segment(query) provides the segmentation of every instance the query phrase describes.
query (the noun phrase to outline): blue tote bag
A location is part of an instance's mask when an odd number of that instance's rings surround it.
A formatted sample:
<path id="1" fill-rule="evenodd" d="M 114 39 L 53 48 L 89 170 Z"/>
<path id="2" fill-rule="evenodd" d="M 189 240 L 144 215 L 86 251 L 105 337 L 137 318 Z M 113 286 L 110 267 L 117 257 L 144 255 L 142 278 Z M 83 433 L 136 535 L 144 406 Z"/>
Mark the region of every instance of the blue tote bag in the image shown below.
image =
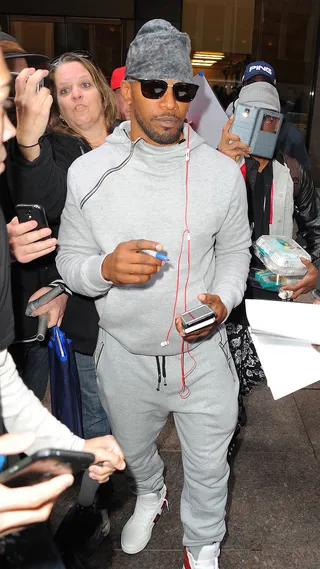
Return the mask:
<path id="1" fill-rule="evenodd" d="M 67 338 L 57 325 L 50 330 L 50 340 L 48 344 L 50 373 L 51 406 L 53 415 L 64 424 L 75 434 L 83 438 L 81 402 L 79 380 L 77 368 L 71 340 Z"/>

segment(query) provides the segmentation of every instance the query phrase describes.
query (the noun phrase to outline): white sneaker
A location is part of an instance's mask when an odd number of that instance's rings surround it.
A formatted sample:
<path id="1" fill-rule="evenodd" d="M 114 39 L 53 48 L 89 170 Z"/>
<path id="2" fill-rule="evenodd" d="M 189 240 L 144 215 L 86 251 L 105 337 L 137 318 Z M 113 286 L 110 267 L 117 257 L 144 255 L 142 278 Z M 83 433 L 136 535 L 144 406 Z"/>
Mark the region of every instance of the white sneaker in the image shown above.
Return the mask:
<path id="1" fill-rule="evenodd" d="M 186 547 L 184 553 L 184 564 L 183 569 L 219 569 L 218 560 L 220 553 L 220 546 L 219 542 L 209 546 L 202 547 L 198 560 L 194 559 L 190 551 Z"/>
<path id="2" fill-rule="evenodd" d="M 134 512 L 122 530 L 121 539 L 121 545 L 122 549 L 125 553 L 132 554 L 138 553 L 146 547 L 151 537 L 153 528 L 163 511 L 166 504 L 168 508 L 168 502 L 167 498 L 168 494 L 167 487 L 164 485 L 162 489 L 158 492 L 138 496 Z"/>

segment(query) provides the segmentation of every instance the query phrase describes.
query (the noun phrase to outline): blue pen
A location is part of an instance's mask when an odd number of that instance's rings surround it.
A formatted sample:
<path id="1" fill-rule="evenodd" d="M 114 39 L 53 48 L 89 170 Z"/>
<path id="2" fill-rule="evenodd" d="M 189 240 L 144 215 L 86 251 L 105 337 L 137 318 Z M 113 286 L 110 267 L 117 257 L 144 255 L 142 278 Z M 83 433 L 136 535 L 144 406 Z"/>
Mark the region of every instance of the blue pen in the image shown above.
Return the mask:
<path id="1" fill-rule="evenodd" d="M 162 261 L 168 262 L 169 260 L 169 258 L 163 254 L 152 250 L 141 250 L 142 253 L 145 253 L 154 257 Z"/>
<path id="2" fill-rule="evenodd" d="M 0 455 L 0 471 L 1 471 L 4 465 L 5 459 L 6 457 L 4 455 Z"/>

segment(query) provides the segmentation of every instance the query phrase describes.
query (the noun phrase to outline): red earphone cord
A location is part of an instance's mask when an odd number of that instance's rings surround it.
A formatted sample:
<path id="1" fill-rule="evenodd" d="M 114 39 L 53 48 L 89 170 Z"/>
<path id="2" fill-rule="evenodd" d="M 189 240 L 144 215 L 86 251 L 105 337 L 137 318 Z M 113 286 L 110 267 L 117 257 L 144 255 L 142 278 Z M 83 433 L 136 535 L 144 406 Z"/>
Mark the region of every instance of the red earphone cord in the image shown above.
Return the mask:
<path id="1" fill-rule="evenodd" d="M 184 216 L 185 226 L 182 236 L 178 260 L 175 300 L 174 301 L 172 321 L 166 336 L 166 343 L 169 343 L 169 338 L 175 321 L 179 292 L 181 267 L 181 263 L 184 247 L 185 238 L 187 235 L 187 255 L 188 267 L 184 290 L 184 311 L 187 311 L 187 292 L 191 268 L 191 235 L 188 224 L 189 189 L 189 171 L 190 149 L 190 124 L 188 123 L 186 158 L 186 172 L 185 185 L 186 189 L 185 210 Z M 184 351 L 185 339 L 182 337 L 180 356 L 180 364 L 182 384 L 180 395 L 183 398 L 187 398 L 190 394 L 190 388 L 185 384 L 186 377 L 196 368 L 196 361 L 190 352 L 190 346 L 187 347 L 187 351 L 194 363 L 192 367 L 186 372 L 184 370 Z"/>

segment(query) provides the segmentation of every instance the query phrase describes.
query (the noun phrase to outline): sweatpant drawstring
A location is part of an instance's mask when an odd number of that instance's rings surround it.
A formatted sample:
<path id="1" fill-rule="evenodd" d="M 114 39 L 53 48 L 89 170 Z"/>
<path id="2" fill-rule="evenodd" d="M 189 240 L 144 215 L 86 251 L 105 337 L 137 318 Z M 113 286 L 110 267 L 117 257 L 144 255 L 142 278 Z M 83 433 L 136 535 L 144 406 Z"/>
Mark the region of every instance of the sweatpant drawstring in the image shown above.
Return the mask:
<path id="1" fill-rule="evenodd" d="M 164 384 L 165 388 L 167 386 L 166 377 L 166 363 L 165 356 L 162 356 L 162 375 L 164 380 Z"/>
<path id="2" fill-rule="evenodd" d="M 157 390 L 158 391 L 160 391 L 160 389 L 162 378 L 164 379 L 164 384 L 165 388 L 167 386 L 166 377 L 166 365 L 165 356 L 162 356 L 162 370 L 161 372 L 160 360 L 159 356 L 155 356 L 156 360 L 158 377 Z"/>

